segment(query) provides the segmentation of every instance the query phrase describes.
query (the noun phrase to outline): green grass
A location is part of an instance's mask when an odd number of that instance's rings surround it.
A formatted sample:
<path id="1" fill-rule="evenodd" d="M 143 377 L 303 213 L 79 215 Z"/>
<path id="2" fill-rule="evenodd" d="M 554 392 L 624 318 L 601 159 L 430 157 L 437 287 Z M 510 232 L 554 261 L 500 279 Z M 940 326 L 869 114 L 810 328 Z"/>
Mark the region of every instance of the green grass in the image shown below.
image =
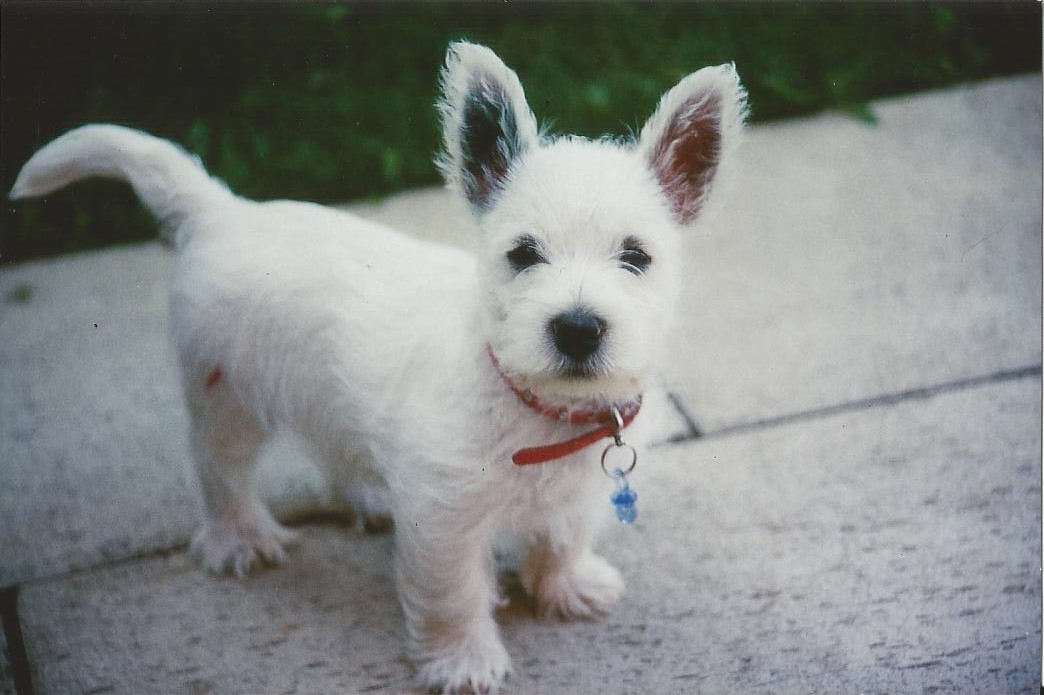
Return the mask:
<path id="1" fill-rule="evenodd" d="M 435 115 L 436 77 L 448 41 L 464 37 L 491 45 L 520 75 L 536 115 L 561 132 L 626 134 L 645 120 L 661 93 L 683 75 L 705 64 L 734 61 L 749 91 L 755 122 L 837 109 L 872 122 L 867 100 L 992 76 L 1040 70 L 1041 10 L 1037 3 L 979 5 L 965 4 L 563 4 L 217 5 L 42 5 L 3 3 L 0 147 L 0 185 L 8 190 L 20 165 L 37 147 L 71 127 L 87 122 L 118 122 L 170 137 L 200 154 L 209 168 L 239 192 L 257 198 L 286 197 L 330 202 L 377 196 L 438 181 L 431 161 L 439 139 Z M 40 201 L 5 205 L 0 222 L 0 261 L 9 262 L 154 236 L 154 227 L 124 185 L 90 181 Z"/>

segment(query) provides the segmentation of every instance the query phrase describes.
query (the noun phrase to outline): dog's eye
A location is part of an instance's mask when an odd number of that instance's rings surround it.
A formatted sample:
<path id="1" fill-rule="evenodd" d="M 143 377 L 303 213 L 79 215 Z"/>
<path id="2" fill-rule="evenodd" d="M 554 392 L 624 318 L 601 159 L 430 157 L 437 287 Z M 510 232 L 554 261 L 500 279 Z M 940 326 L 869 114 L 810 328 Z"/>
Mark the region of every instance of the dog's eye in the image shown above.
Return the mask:
<path id="1" fill-rule="evenodd" d="M 517 273 L 535 265 L 546 262 L 535 240 L 529 237 L 524 237 L 518 240 L 515 247 L 507 254 L 507 258 Z"/>
<path id="2" fill-rule="evenodd" d="M 623 268 L 636 275 L 641 275 L 647 270 L 652 261 L 651 257 L 644 249 L 638 240 L 629 237 L 624 243 L 624 247 L 618 257 Z"/>

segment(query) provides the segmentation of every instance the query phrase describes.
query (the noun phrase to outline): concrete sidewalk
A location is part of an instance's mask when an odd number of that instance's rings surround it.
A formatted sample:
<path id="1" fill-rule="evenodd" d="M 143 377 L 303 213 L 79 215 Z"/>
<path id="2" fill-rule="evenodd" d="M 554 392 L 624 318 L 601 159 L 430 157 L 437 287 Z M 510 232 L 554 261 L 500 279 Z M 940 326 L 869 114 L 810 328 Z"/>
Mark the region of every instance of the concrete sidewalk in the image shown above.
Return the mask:
<path id="1" fill-rule="evenodd" d="M 875 103 L 877 126 L 831 115 L 752 128 L 727 203 L 715 221 L 687 240 L 689 287 L 661 393 L 653 401 L 662 439 L 634 476 L 643 501 L 639 525 L 610 530 L 601 546 L 629 580 L 625 599 L 607 619 L 576 624 L 537 622 L 511 571 L 502 577 L 512 603 L 500 612 L 504 636 L 518 671 L 506 690 L 519 693 L 1038 692 L 1041 675 L 1041 79 L 1038 74 Z M 284 518 L 299 519 L 304 537 L 289 566 L 237 581 L 208 577 L 183 551 L 196 519 L 196 495 L 165 315 L 170 256 L 155 243 L 0 269 L 0 614 L 0 695 L 29 684 L 35 693 L 279 693 L 398 692 L 409 689 L 411 672 L 403 651 L 404 628 L 391 583 L 389 536 L 361 536 L 315 512 L 336 512 L 317 474 L 287 442 L 269 451 L 259 484 Z M 434 189 L 352 208 L 405 229 L 467 245 L 472 229 L 461 206 Z"/>

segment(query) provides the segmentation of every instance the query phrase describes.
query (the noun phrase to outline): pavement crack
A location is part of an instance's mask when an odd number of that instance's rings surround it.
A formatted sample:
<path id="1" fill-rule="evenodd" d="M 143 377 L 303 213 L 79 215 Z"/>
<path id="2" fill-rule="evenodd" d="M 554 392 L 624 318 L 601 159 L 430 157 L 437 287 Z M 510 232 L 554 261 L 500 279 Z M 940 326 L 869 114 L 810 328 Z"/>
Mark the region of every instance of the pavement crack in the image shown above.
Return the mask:
<path id="1" fill-rule="evenodd" d="M 696 439 L 702 436 L 702 432 L 697 423 L 687 408 L 679 397 L 673 392 L 667 392 L 666 395 L 668 401 L 678 415 L 684 422 L 686 426 L 686 431 L 670 438 L 667 443 L 672 443 Z"/>
<path id="2" fill-rule="evenodd" d="M 7 645 L 7 654 L 11 672 L 10 675 L 17 695 L 34 695 L 29 662 L 25 648 L 21 625 L 18 614 L 18 598 L 19 588 L 15 586 L 0 589 L 0 617 Z"/>
<path id="3" fill-rule="evenodd" d="M 683 435 L 672 439 L 670 444 L 699 439 L 718 438 L 822 419 L 841 414 L 859 412 L 876 407 L 888 407 L 911 401 L 930 399 L 940 395 L 962 391 L 988 385 L 1020 380 L 1033 377 L 1040 379 L 1043 366 L 1036 364 L 937 384 L 913 388 L 891 393 L 770 417 L 725 426 L 688 437 Z M 671 393 L 670 397 L 678 412 L 695 427 L 694 423 Z"/>

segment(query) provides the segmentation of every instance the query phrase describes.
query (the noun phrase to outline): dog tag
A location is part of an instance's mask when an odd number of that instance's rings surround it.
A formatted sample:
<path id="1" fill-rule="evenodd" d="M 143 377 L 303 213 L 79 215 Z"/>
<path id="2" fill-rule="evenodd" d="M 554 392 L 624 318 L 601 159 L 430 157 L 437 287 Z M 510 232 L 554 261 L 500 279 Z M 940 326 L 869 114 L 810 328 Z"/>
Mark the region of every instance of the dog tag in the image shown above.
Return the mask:
<path id="1" fill-rule="evenodd" d="M 617 467 L 613 473 L 617 486 L 610 499 L 615 508 L 616 516 L 621 523 L 629 525 L 635 522 L 637 518 L 637 510 L 636 506 L 637 494 L 628 484 L 625 473 Z"/>
<path id="2" fill-rule="evenodd" d="M 637 510 L 636 506 L 637 494 L 628 484 L 627 477 L 635 468 L 637 461 L 637 452 L 635 448 L 623 441 L 621 434 L 624 424 L 621 412 L 614 406 L 612 412 L 616 422 L 616 429 L 611 435 L 614 441 L 604 449 L 601 458 L 601 466 L 604 473 L 613 479 L 616 485 L 616 489 L 610 497 L 610 501 L 614 505 L 617 518 L 620 522 L 626 525 L 633 524 L 637 518 Z M 625 468 L 613 465 L 611 474 L 607 462 L 610 452 L 625 453 L 630 452 L 630 460 Z"/>
<path id="3" fill-rule="evenodd" d="M 627 475 L 634 469 L 637 459 L 637 453 L 635 449 L 624 442 L 616 435 L 615 442 L 607 446 L 602 455 L 601 462 L 603 471 L 615 481 L 616 489 L 609 498 L 614 507 L 617 519 L 626 526 L 635 522 L 637 518 L 637 510 L 636 506 L 637 494 L 629 485 Z M 606 462 L 610 452 L 626 452 L 630 452 L 630 462 L 626 469 L 614 465 L 611 474 Z"/>

